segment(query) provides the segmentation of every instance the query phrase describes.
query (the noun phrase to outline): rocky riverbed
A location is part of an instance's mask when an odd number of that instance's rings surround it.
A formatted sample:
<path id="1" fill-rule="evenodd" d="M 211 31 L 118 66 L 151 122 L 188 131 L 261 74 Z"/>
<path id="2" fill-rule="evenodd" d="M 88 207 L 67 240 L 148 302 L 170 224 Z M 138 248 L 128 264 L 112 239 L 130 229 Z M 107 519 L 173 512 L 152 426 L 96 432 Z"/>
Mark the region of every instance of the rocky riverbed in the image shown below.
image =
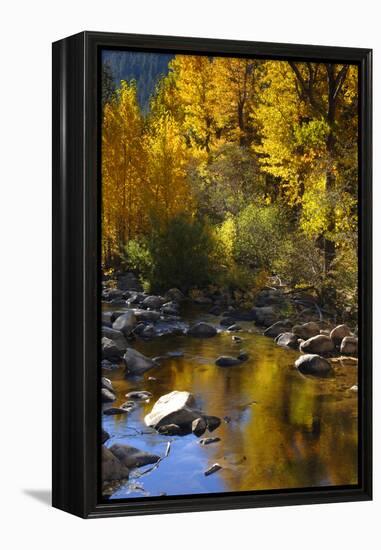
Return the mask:
<path id="1" fill-rule="evenodd" d="M 105 283 L 102 298 L 103 321 L 102 334 L 102 385 L 103 495 L 110 499 L 155 496 L 350 484 L 357 482 L 357 342 L 356 328 L 324 320 L 313 298 L 279 289 L 264 289 L 249 308 L 218 294 L 201 293 L 190 299 L 174 288 L 163 296 L 145 295 L 131 275 L 126 275 L 123 281 Z"/>

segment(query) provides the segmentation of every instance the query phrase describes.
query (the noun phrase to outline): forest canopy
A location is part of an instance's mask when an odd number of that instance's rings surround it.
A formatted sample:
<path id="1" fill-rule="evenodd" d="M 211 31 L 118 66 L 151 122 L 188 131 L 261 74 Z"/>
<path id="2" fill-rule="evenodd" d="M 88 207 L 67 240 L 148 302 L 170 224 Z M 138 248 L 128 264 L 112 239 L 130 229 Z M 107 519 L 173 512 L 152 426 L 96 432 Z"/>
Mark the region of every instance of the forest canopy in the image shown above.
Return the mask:
<path id="1" fill-rule="evenodd" d="M 357 66 L 306 62 L 270 61 L 240 58 L 177 55 L 169 59 L 167 72 L 155 81 L 147 109 L 140 107 L 137 81 L 133 79 L 116 82 L 107 63 L 103 65 L 102 92 L 103 116 L 102 145 L 102 266 L 105 272 L 125 268 L 133 270 L 148 289 L 160 291 L 175 285 L 185 291 L 210 285 L 253 293 L 268 275 L 276 275 L 293 288 L 312 288 L 325 306 L 355 316 L 357 307 L 358 92 Z"/>

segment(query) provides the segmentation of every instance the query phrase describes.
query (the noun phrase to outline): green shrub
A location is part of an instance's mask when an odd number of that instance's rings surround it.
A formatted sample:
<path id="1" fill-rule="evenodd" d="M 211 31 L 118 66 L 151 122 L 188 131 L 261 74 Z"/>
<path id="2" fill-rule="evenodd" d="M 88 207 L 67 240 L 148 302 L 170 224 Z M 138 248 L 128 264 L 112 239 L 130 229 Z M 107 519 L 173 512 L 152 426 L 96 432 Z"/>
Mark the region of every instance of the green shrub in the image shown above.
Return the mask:
<path id="1" fill-rule="evenodd" d="M 147 242 L 148 250 L 153 263 L 147 277 L 151 285 L 152 290 L 162 291 L 175 286 L 185 291 L 193 287 L 202 287 L 209 283 L 211 279 L 210 275 L 211 271 L 210 259 L 213 249 L 213 238 L 208 225 L 186 214 L 179 214 L 165 223 L 152 222 L 153 231 Z"/>

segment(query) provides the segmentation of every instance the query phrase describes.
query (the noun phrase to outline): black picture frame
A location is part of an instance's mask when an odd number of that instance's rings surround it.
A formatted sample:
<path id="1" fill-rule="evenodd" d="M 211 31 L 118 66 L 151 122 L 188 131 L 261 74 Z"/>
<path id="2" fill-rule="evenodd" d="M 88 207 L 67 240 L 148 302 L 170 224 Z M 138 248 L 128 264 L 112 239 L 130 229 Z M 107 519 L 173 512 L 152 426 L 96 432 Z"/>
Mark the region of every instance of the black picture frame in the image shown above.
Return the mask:
<path id="1" fill-rule="evenodd" d="M 53 43 L 53 358 L 53 506 L 81 517 L 88 518 L 144 514 L 231 509 L 256 507 L 368 500 L 372 499 L 372 335 L 372 190 L 372 50 L 366 49 L 142 35 L 93 32 L 83 32 Z M 145 51 L 240 56 L 263 58 L 355 63 L 359 68 L 359 190 L 359 272 L 360 282 L 359 305 L 359 482 L 358 486 L 210 495 L 148 498 L 138 500 L 101 502 L 98 489 L 99 427 L 98 385 L 100 381 L 98 365 L 98 335 L 100 272 L 100 189 L 99 142 L 100 131 L 99 92 L 99 53 L 101 48 Z"/>

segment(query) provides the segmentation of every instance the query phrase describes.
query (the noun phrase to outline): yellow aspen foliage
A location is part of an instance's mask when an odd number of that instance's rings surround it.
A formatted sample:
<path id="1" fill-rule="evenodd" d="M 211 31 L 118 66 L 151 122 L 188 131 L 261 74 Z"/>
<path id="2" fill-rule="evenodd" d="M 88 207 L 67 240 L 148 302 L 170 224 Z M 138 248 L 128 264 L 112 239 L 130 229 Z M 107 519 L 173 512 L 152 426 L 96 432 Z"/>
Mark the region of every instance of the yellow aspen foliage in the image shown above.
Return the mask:
<path id="1" fill-rule="evenodd" d="M 149 207 L 154 210 L 166 221 L 178 213 L 191 210 L 192 202 L 191 192 L 187 180 L 187 166 L 189 159 L 189 152 L 179 126 L 170 113 L 165 112 L 159 116 L 150 117 L 144 144 L 147 161 L 147 183 L 149 191 Z"/>
<path id="2" fill-rule="evenodd" d="M 145 200 L 145 194 L 144 190 L 146 158 L 142 137 L 143 124 L 136 96 L 136 87 L 134 82 L 128 83 L 123 81 L 115 98 L 104 106 L 102 133 L 102 178 L 103 208 L 102 212 L 103 242 L 103 257 L 109 259 L 118 255 L 125 242 L 136 235 L 141 230 L 142 222 L 142 206 Z"/>

